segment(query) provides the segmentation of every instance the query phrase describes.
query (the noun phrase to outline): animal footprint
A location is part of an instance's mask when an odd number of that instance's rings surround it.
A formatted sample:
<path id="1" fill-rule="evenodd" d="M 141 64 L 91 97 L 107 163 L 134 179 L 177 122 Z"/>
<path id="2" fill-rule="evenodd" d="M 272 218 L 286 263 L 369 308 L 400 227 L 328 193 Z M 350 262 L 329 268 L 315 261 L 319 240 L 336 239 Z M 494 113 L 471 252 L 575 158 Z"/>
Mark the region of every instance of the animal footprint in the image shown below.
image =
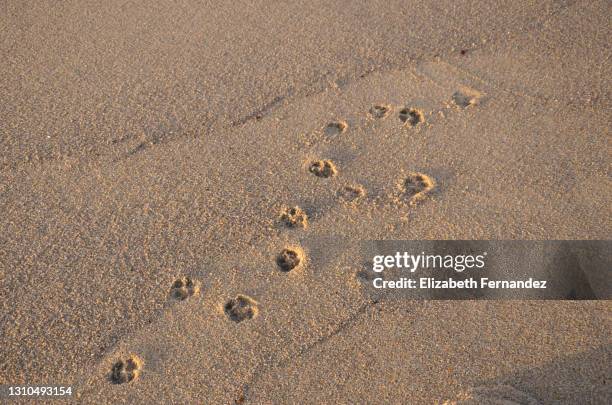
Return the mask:
<path id="1" fill-rule="evenodd" d="M 424 198 L 435 186 L 435 181 L 430 177 L 424 174 L 420 173 L 410 173 L 404 182 L 403 187 L 403 192 L 407 195 L 409 199 L 411 204 L 415 204 L 418 201 Z"/>
<path id="2" fill-rule="evenodd" d="M 119 360 L 113 364 L 110 377 L 111 381 L 115 384 L 120 384 L 132 382 L 138 378 L 141 372 L 143 363 L 141 359 L 134 355 L 132 355 L 125 360 Z"/>
<path id="3" fill-rule="evenodd" d="M 366 190 L 363 186 L 359 185 L 347 185 L 340 189 L 338 192 L 339 197 L 343 200 L 349 202 L 356 202 L 366 196 Z"/>
<path id="4" fill-rule="evenodd" d="M 172 285 L 170 292 L 171 296 L 176 299 L 181 301 L 186 299 L 189 297 L 199 293 L 200 289 L 199 282 L 195 281 L 188 277 L 181 277 L 176 280 Z"/>
<path id="5" fill-rule="evenodd" d="M 388 114 L 390 109 L 388 106 L 382 105 L 375 105 L 371 107 L 369 112 L 372 116 L 373 117 L 378 119 L 386 117 Z"/>
<path id="6" fill-rule="evenodd" d="M 413 127 L 417 126 L 425 121 L 424 115 L 422 111 L 414 108 L 403 108 L 399 113 L 399 119 L 406 125 Z"/>
<path id="7" fill-rule="evenodd" d="M 348 126 L 346 122 L 340 121 L 336 121 L 338 122 L 332 122 L 326 125 L 326 126 L 324 130 L 325 134 L 329 136 L 336 136 L 346 131 L 346 130 Z"/>
<path id="8" fill-rule="evenodd" d="M 280 269 L 284 272 L 288 272 L 295 269 L 299 267 L 303 260 L 303 254 L 300 249 L 286 248 L 281 251 L 281 252 L 277 257 L 276 262 Z"/>
<path id="9" fill-rule="evenodd" d="M 257 316 L 258 313 L 257 302 L 249 297 L 242 295 L 237 295 L 236 297 L 229 300 L 227 302 L 224 306 L 224 311 L 228 318 L 233 321 L 237 323 L 241 322 L 248 319 L 252 319 Z"/>
<path id="10" fill-rule="evenodd" d="M 302 228 L 306 228 L 308 224 L 308 217 L 305 211 L 300 208 L 298 206 L 286 209 L 281 213 L 281 219 L 286 226 L 294 228 L 298 227 Z"/>
<path id="11" fill-rule="evenodd" d="M 480 92 L 470 89 L 466 88 L 462 88 L 454 93 L 452 96 L 453 103 L 459 107 L 464 108 L 478 104 L 482 96 Z"/>
<path id="12" fill-rule="evenodd" d="M 337 170 L 333 162 L 329 160 L 319 160 L 312 163 L 309 168 L 309 171 L 318 177 L 325 178 L 333 177 L 337 174 Z"/>

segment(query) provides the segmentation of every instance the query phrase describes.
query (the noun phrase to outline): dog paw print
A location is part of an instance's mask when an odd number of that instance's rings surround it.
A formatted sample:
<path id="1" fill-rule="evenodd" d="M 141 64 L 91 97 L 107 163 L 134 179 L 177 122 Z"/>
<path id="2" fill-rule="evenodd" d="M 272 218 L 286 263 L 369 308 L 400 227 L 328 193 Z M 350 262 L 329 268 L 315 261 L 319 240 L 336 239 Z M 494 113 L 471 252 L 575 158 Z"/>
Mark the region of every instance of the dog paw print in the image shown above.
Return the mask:
<path id="1" fill-rule="evenodd" d="M 295 207 L 285 209 L 281 214 L 281 219 L 286 226 L 292 228 L 306 228 L 308 224 L 308 217 L 305 211 L 296 205 Z"/>
<path id="2" fill-rule="evenodd" d="M 415 127 L 425 121 L 424 113 L 420 110 L 415 108 L 404 108 L 399 111 L 399 117 L 400 121 L 406 125 L 411 127 Z"/>
<path id="3" fill-rule="evenodd" d="M 370 115 L 374 118 L 379 119 L 383 118 L 387 116 L 390 110 L 390 107 L 385 105 L 375 105 L 371 107 L 369 111 Z"/>
<path id="4" fill-rule="evenodd" d="M 466 108 L 472 106 L 477 105 L 482 97 L 482 93 L 472 89 L 466 88 L 462 88 L 454 93 L 452 96 L 452 100 L 455 105 L 461 108 Z"/>
<path id="5" fill-rule="evenodd" d="M 333 137 L 339 135 L 343 133 L 347 130 L 348 126 L 346 122 L 342 121 L 337 121 L 335 122 L 331 122 L 326 125 L 324 129 L 324 133 L 328 136 Z"/>
<path id="6" fill-rule="evenodd" d="M 174 281 L 170 290 L 171 297 L 177 300 L 182 301 L 194 295 L 198 294 L 200 290 L 200 286 L 199 282 L 195 281 L 188 277 L 181 277 Z"/>
<path id="7" fill-rule="evenodd" d="M 325 178 L 329 178 L 335 176 L 337 173 L 337 169 L 334 164 L 331 160 L 319 160 L 311 163 L 309 167 L 309 171 L 313 174 L 318 177 Z"/>
<path id="8" fill-rule="evenodd" d="M 243 295 L 238 295 L 234 298 L 228 300 L 224 306 L 224 311 L 228 318 L 233 321 L 237 323 L 247 320 L 255 318 L 257 316 L 258 312 L 257 302 L 251 298 L 247 296 Z"/>
<path id="9" fill-rule="evenodd" d="M 289 272 L 297 268 L 302 264 L 303 260 L 303 253 L 301 249 L 293 248 L 284 248 L 279 254 L 276 259 L 276 263 L 282 272 Z"/>
<path id="10" fill-rule="evenodd" d="M 348 185 L 343 187 L 338 191 L 338 195 L 341 200 L 348 202 L 356 202 L 362 199 L 366 196 L 366 189 L 361 185 Z"/>
<path id="11" fill-rule="evenodd" d="M 416 173 L 410 173 L 404 181 L 403 186 L 403 191 L 405 195 L 409 198 L 411 205 L 422 199 L 430 192 L 435 188 L 435 181 L 431 177 L 424 174 L 414 172 Z"/>
<path id="12" fill-rule="evenodd" d="M 110 377 L 111 381 L 115 384 L 129 383 L 137 379 L 138 379 L 142 369 L 143 363 L 141 359 L 134 355 L 130 355 L 127 359 L 121 359 L 115 362 L 112 367 Z"/>

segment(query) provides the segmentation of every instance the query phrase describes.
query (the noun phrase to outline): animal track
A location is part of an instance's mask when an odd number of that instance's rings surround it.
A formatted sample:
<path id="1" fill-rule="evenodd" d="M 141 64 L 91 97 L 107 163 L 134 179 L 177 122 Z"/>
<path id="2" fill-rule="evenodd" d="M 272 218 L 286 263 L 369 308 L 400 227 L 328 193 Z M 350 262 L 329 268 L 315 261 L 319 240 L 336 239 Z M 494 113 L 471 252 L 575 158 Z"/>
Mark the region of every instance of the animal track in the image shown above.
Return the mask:
<path id="1" fill-rule="evenodd" d="M 228 318 L 233 321 L 237 323 L 241 322 L 248 319 L 252 319 L 257 316 L 258 313 L 257 302 L 249 297 L 242 295 L 238 295 L 234 298 L 228 300 L 224 306 L 224 311 Z"/>
<path id="2" fill-rule="evenodd" d="M 141 359 L 134 355 L 132 355 L 125 360 L 119 360 L 113 364 L 111 371 L 110 377 L 111 381 L 115 384 L 120 384 L 132 382 L 138 378 L 141 372 L 143 363 Z"/>
<path id="3" fill-rule="evenodd" d="M 348 126 L 345 122 L 341 121 L 336 121 L 338 122 L 332 122 L 326 125 L 325 129 L 324 130 L 325 134 L 329 136 L 336 136 L 346 131 L 346 130 Z"/>
<path id="4" fill-rule="evenodd" d="M 403 189 L 404 193 L 408 196 L 411 204 L 413 204 L 420 200 L 424 198 L 426 194 L 430 192 L 435 186 L 435 181 L 430 177 L 424 174 L 420 173 L 410 173 L 405 180 L 403 185 Z"/>
<path id="5" fill-rule="evenodd" d="M 309 171 L 318 177 L 327 178 L 335 176 L 337 174 L 337 170 L 333 162 L 329 160 L 319 160 L 312 163 L 309 168 Z"/>
<path id="6" fill-rule="evenodd" d="M 421 123 L 425 121 L 424 115 L 422 111 L 414 108 L 403 108 L 399 113 L 399 118 L 404 124 L 409 126 L 414 127 Z"/>
<path id="7" fill-rule="evenodd" d="M 281 219 L 286 226 L 294 228 L 298 227 L 302 228 L 306 228 L 308 224 L 308 217 L 305 211 L 300 208 L 296 206 L 294 207 L 285 209 L 281 214 Z"/>
<path id="8" fill-rule="evenodd" d="M 350 202 L 355 202 L 363 198 L 366 194 L 366 190 L 363 186 L 359 185 L 347 185 L 340 189 L 338 192 L 339 197 L 345 201 Z"/>
<path id="9" fill-rule="evenodd" d="M 280 269 L 284 272 L 288 272 L 295 269 L 300 266 L 303 260 L 303 254 L 300 249 L 286 248 L 281 251 L 281 253 L 277 257 L 276 262 Z"/>
<path id="10" fill-rule="evenodd" d="M 371 107 L 370 112 L 370 113 L 373 117 L 378 119 L 386 117 L 389 112 L 390 108 L 388 106 L 382 105 L 375 105 Z"/>
<path id="11" fill-rule="evenodd" d="M 195 281 L 188 277 L 181 277 L 176 280 L 172 285 L 170 292 L 171 296 L 176 299 L 181 301 L 186 299 L 189 297 L 199 293 L 200 287 L 199 282 Z"/>
<path id="12" fill-rule="evenodd" d="M 454 104 L 462 108 L 466 108 L 477 104 L 482 96 L 481 93 L 471 89 L 465 88 L 457 91 L 452 95 L 452 100 Z"/>

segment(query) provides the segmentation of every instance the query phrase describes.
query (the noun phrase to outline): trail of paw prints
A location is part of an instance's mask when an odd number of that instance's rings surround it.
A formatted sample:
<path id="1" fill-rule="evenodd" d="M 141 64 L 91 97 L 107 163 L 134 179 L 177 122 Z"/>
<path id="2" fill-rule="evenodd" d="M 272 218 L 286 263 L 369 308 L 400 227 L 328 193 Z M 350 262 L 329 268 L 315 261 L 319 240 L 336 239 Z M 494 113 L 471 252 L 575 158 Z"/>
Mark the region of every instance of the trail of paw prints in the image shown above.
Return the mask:
<path id="1" fill-rule="evenodd" d="M 138 379 L 142 371 L 144 363 L 142 359 L 135 355 L 131 355 L 124 358 L 117 359 L 112 365 L 109 375 L 109 380 L 114 384 L 121 384 L 130 383 Z M 184 301 L 199 294 L 201 286 L 200 282 L 189 277 L 183 276 L 176 279 L 169 288 L 168 294 L 170 299 L 174 301 Z"/>
<path id="2" fill-rule="evenodd" d="M 110 381 L 114 384 L 119 384 L 130 383 L 138 379 L 142 371 L 144 362 L 137 355 L 131 355 L 126 358 L 119 359 L 113 363 L 109 377 Z"/>
<path id="3" fill-rule="evenodd" d="M 432 111 L 426 111 L 418 106 L 410 105 L 394 105 L 386 103 L 375 103 L 365 112 L 370 120 L 377 121 L 384 120 L 394 116 L 401 127 L 416 130 L 429 127 L 428 118 L 437 114 L 445 118 L 444 108 Z M 399 195 L 394 193 L 388 198 L 377 197 L 373 200 L 374 204 L 394 202 L 413 206 L 427 199 L 436 187 L 436 180 L 428 174 L 417 172 L 411 172 L 401 182 Z M 311 148 L 317 145 L 317 139 L 322 139 L 326 142 L 332 143 L 340 137 L 352 135 L 349 120 L 336 119 L 323 124 L 319 133 L 323 138 L 313 135 L 312 140 L 304 144 Z M 457 90 L 450 95 L 445 104 L 447 109 L 451 107 L 450 103 L 460 109 L 471 108 L 480 104 L 483 94 L 476 90 L 460 85 Z M 365 200 L 368 195 L 366 188 L 361 184 L 353 182 L 347 182 L 335 191 L 337 197 L 340 202 L 354 206 Z M 290 208 L 284 208 L 280 215 L 280 221 L 285 227 L 306 229 L 308 225 L 308 214 L 298 206 Z M 308 172 L 318 178 L 327 179 L 339 176 L 338 166 L 330 159 L 312 160 L 308 166 Z"/>
<path id="4" fill-rule="evenodd" d="M 320 144 L 329 144 L 334 142 L 343 137 L 351 137 L 351 125 L 356 125 L 355 122 L 360 121 L 360 118 L 364 116 L 371 121 L 377 122 L 385 120 L 393 116 L 398 117 L 399 127 L 418 129 L 422 124 L 426 124 L 426 119 L 425 112 L 417 106 L 395 106 L 391 104 L 379 103 L 372 105 L 366 112 L 358 112 L 352 121 L 341 119 L 333 120 L 323 124 L 319 129 L 303 135 L 299 142 L 302 147 L 312 148 Z"/>

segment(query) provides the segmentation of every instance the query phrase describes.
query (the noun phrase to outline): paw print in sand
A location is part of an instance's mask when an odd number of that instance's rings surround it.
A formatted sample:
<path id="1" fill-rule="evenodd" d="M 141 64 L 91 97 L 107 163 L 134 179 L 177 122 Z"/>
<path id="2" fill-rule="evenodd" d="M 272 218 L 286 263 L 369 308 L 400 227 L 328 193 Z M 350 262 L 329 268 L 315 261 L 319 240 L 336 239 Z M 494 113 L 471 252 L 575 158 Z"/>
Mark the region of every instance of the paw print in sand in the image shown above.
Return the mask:
<path id="1" fill-rule="evenodd" d="M 406 125 L 411 127 L 415 127 L 425 121 L 424 113 L 422 111 L 415 108 L 403 108 L 399 113 L 399 119 Z"/>
<path id="2" fill-rule="evenodd" d="M 430 177 L 424 174 L 415 172 L 416 173 L 410 173 L 404 181 L 403 186 L 403 192 L 409 199 L 411 204 L 414 204 L 418 201 L 422 199 L 430 192 L 435 188 L 435 181 Z"/>
<path id="3" fill-rule="evenodd" d="M 181 301 L 199 293 L 200 289 L 199 282 L 195 281 L 188 277 L 181 277 L 174 281 L 170 290 L 171 297 L 177 300 Z"/>
<path id="4" fill-rule="evenodd" d="M 257 302 L 247 296 L 243 295 L 238 295 L 234 298 L 228 300 L 224 306 L 224 311 L 228 318 L 233 321 L 239 323 L 245 320 L 253 319 L 257 316 L 258 312 Z"/>
<path id="5" fill-rule="evenodd" d="M 297 268 L 300 266 L 303 260 L 303 254 L 300 249 L 294 248 L 284 248 L 281 252 L 277 257 L 276 262 L 281 271 L 288 272 Z"/>
<path id="6" fill-rule="evenodd" d="M 324 131 L 327 136 L 333 137 L 341 134 L 346 131 L 348 127 L 347 123 L 342 121 L 336 121 L 338 122 L 333 122 L 329 123 L 325 126 Z"/>
<path id="7" fill-rule="evenodd" d="M 318 177 L 325 178 L 333 177 L 337 174 L 337 170 L 334 164 L 331 160 L 319 160 L 311 163 L 309 167 L 309 171 L 313 174 Z"/>
<path id="8" fill-rule="evenodd" d="M 385 105 L 375 105 L 371 107 L 369 111 L 371 116 L 374 118 L 378 119 L 383 118 L 387 116 L 390 110 L 390 107 Z"/>
<path id="9" fill-rule="evenodd" d="M 452 100 L 455 105 L 459 107 L 464 109 L 468 107 L 477 105 L 480 101 L 483 95 L 483 94 L 473 89 L 462 87 L 461 89 L 455 92 L 452 96 Z"/>
<path id="10" fill-rule="evenodd" d="M 286 208 L 281 214 L 281 219 L 286 226 L 292 228 L 306 228 L 308 224 L 308 217 L 305 211 L 296 206 L 291 208 Z"/>
<path id="11" fill-rule="evenodd" d="M 337 193 L 341 200 L 351 203 L 355 203 L 363 199 L 366 195 L 366 189 L 362 185 L 356 184 L 358 185 L 347 185 L 340 189 Z"/>
<path id="12" fill-rule="evenodd" d="M 127 359 L 120 359 L 114 363 L 111 370 L 110 379 L 114 384 L 118 384 L 129 383 L 137 379 L 141 372 L 143 363 L 141 359 L 134 355 L 130 355 Z"/>

